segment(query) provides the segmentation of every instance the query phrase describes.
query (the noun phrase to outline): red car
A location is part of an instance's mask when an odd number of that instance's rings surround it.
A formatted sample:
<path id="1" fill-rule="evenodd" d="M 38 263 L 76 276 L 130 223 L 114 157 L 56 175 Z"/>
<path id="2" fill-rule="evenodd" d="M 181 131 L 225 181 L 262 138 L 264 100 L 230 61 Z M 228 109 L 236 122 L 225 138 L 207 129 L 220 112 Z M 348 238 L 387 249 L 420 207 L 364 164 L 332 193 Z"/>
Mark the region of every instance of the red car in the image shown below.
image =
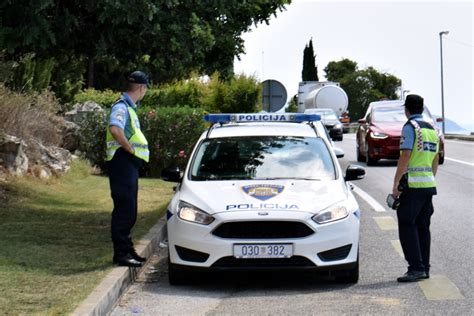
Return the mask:
<path id="1" fill-rule="evenodd" d="M 391 101 L 371 102 L 364 118 L 358 120 L 359 126 L 356 136 L 357 150 L 357 160 L 360 162 L 366 162 L 368 166 L 375 165 L 379 159 L 398 159 L 400 142 L 402 127 L 406 123 L 407 119 L 404 112 L 403 100 L 395 100 Z M 440 136 L 439 163 L 444 163 L 444 136 L 441 131 L 435 124 L 443 119 L 434 119 L 426 106 L 423 112 L 424 119 L 434 125 Z"/>

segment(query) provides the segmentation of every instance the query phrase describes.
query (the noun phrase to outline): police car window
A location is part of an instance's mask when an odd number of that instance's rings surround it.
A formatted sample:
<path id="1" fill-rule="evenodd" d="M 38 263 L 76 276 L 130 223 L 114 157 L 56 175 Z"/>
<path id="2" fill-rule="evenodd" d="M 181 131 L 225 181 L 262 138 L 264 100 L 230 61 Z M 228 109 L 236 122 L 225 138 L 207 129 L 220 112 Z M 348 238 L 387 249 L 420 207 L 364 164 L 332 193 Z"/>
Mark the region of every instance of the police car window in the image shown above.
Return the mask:
<path id="1" fill-rule="evenodd" d="M 330 154 L 324 142 L 320 138 L 310 137 L 312 138 L 281 136 L 248 136 L 246 137 L 236 137 L 207 139 L 202 142 L 196 153 L 191 170 L 191 180 L 203 181 L 236 179 L 247 180 L 279 179 L 284 178 L 294 179 L 323 180 L 335 179 L 336 175 L 334 165 Z"/>

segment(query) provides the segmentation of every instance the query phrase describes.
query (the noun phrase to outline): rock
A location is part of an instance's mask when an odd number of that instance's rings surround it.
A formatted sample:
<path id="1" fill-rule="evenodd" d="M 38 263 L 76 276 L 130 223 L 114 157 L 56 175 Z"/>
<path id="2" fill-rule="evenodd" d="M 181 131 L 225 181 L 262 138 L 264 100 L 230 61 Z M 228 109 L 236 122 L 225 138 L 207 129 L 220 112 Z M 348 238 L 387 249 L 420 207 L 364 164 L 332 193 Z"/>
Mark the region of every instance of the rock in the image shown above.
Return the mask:
<path id="1" fill-rule="evenodd" d="M 87 115 L 88 113 L 93 112 L 104 112 L 104 111 L 100 105 L 92 101 L 87 101 L 83 103 L 77 103 L 73 106 L 73 110 L 70 111 L 65 113 L 65 119 L 72 122 L 77 123 L 81 122 Z"/>
<path id="2" fill-rule="evenodd" d="M 64 120 L 63 121 L 61 125 L 61 132 L 63 143 L 62 141 L 61 147 L 70 151 L 70 152 L 74 152 L 77 149 L 79 149 L 80 139 L 80 126 L 75 123 Z"/>
<path id="3" fill-rule="evenodd" d="M 21 176 L 27 172 L 28 168 L 28 158 L 25 153 L 26 143 L 17 137 L 5 134 L 1 134 L 0 137 L 0 165 L 4 166 L 10 173 Z"/>
<path id="4" fill-rule="evenodd" d="M 52 172 L 47 168 L 43 166 L 39 165 L 35 165 L 32 169 L 31 167 L 31 173 L 36 177 L 42 179 L 47 179 L 51 177 L 52 176 Z"/>
<path id="5" fill-rule="evenodd" d="M 71 153 L 67 150 L 63 148 L 52 146 L 47 147 L 39 144 L 40 148 L 42 165 L 46 167 L 54 173 L 61 173 L 65 172 L 69 170 L 72 157 Z"/>

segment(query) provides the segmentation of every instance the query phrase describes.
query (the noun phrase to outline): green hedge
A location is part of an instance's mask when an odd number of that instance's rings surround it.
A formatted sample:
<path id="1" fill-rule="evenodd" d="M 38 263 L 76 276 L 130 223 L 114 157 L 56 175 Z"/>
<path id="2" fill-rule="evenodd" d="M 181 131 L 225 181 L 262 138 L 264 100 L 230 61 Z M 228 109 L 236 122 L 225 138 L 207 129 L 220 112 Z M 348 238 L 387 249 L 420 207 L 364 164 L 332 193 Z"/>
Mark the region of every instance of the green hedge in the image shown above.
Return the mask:
<path id="1" fill-rule="evenodd" d="M 187 107 L 173 108 L 161 108 L 157 110 L 144 107 L 138 109 L 138 115 L 140 119 L 142 130 L 146 137 L 149 143 L 150 153 L 150 162 L 142 168 L 142 175 L 153 177 L 159 177 L 162 169 L 169 166 L 179 166 L 184 168 L 195 143 L 201 134 L 205 129 L 205 125 L 203 119 L 204 111 L 201 109 L 195 109 Z M 109 111 L 104 112 L 98 112 L 89 114 L 80 124 L 81 128 L 81 150 L 86 158 L 90 160 L 94 166 L 95 165 L 105 170 L 105 157 L 106 145 L 105 138 L 108 121 Z"/>
<path id="2" fill-rule="evenodd" d="M 147 167 L 146 174 L 155 177 L 159 176 L 162 169 L 171 166 L 176 166 L 185 167 L 191 152 L 197 140 L 206 127 L 203 120 L 204 112 L 202 109 L 196 109 L 188 107 L 175 108 L 143 109 L 139 113 L 142 129 L 149 143 L 150 155 L 150 162 Z"/>
<path id="3" fill-rule="evenodd" d="M 201 108 L 209 112 L 221 113 L 252 112 L 257 112 L 261 110 L 261 86 L 255 77 L 242 75 L 238 75 L 227 81 L 220 80 L 218 74 L 214 74 L 207 81 L 200 78 L 193 78 L 174 82 L 170 84 L 166 84 L 149 89 L 143 100 L 141 102 L 141 106 L 156 109 L 170 107 L 180 107 Z M 119 97 L 120 93 L 109 90 L 101 91 L 90 89 L 86 89 L 75 96 L 74 101 L 82 103 L 88 101 L 93 101 L 105 108 L 109 108 Z"/>

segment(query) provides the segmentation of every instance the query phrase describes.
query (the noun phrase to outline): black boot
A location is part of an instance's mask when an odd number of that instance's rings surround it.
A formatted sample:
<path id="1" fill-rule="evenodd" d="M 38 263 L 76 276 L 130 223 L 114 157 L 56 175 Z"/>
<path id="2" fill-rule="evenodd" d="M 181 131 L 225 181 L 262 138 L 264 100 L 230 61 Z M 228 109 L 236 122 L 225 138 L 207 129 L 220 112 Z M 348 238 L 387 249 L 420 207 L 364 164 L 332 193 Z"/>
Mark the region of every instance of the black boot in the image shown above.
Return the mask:
<path id="1" fill-rule="evenodd" d="M 147 258 L 139 256 L 136 251 L 136 250 L 132 248 L 129 252 L 130 256 L 135 260 L 142 263 L 147 261 Z"/>
<path id="2" fill-rule="evenodd" d="M 423 271 L 408 271 L 401 277 L 397 278 L 397 281 L 400 282 L 413 282 L 417 281 L 421 279 L 426 279 L 427 277 L 425 272 Z"/>
<path id="3" fill-rule="evenodd" d="M 113 260 L 113 262 L 119 265 L 120 266 L 137 267 L 141 267 L 142 265 L 142 263 L 134 259 L 130 254 L 125 254 L 127 255 L 114 255 Z"/>

